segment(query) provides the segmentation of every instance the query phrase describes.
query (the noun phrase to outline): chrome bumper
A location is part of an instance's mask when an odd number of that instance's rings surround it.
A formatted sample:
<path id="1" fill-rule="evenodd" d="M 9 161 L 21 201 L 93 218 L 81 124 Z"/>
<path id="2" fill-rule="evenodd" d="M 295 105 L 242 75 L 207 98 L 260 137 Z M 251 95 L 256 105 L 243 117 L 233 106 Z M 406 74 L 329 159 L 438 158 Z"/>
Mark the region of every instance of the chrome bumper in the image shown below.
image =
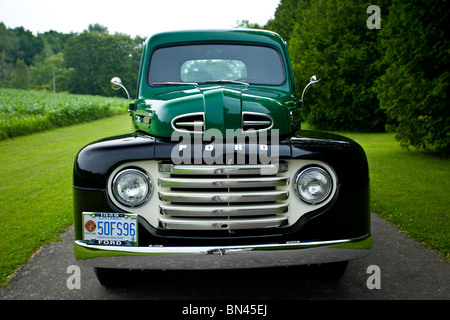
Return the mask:
<path id="1" fill-rule="evenodd" d="M 85 265 L 96 267 L 128 269 L 158 269 L 162 270 L 217 269 L 230 269 L 253 268 L 316 264 L 352 260 L 362 258 L 368 255 L 372 246 L 372 239 L 370 234 L 362 237 L 352 239 L 314 242 L 303 242 L 297 241 L 280 244 L 250 245 L 240 246 L 219 246 L 179 247 L 152 246 L 148 247 L 125 247 L 88 245 L 79 240 L 75 242 L 75 255 L 78 260 Z"/>

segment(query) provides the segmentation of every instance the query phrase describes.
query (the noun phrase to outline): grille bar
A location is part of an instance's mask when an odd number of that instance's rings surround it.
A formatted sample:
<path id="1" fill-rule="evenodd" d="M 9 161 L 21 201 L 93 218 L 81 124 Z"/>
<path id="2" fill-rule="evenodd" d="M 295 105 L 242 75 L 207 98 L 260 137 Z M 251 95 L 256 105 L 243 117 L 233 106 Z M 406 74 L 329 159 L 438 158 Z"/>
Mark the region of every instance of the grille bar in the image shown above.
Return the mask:
<path id="1" fill-rule="evenodd" d="M 200 202 L 207 203 L 226 203 L 249 202 L 262 202 L 287 200 L 290 192 L 286 191 L 253 192 L 228 192 L 224 193 L 196 192 L 174 192 L 170 191 L 168 192 L 159 192 L 159 199 L 163 201 L 173 202 L 196 203 Z"/>
<path id="2" fill-rule="evenodd" d="M 208 217 L 241 216 L 254 216 L 278 214 L 282 214 L 287 212 L 288 208 L 288 204 L 254 205 L 227 206 L 225 207 L 212 206 L 190 207 L 183 205 L 168 205 L 160 204 L 161 214 L 172 216 Z"/>
<path id="3" fill-rule="evenodd" d="M 159 186 L 164 187 L 189 188 L 249 188 L 268 187 L 285 186 L 289 184 L 289 177 L 265 177 L 257 179 L 253 178 L 237 178 L 206 179 L 184 178 L 159 178 L 158 181 Z"/>
<path id="4" fill-rule="evenodd" d="M 180 230 L 226 230 L 231 229 L 235 230 L 240 229 L 250 229 L 261 228 L 278 227 L 283 224 L 283 222 L 287 220 L 287 216 L 276 216 L 274 217 L 252 219 L 232 219 L 210 220 L 197 220 L 177 218 L 165 217 L 160 218 L 160 221 L 166 229 Z"/>
<path id="5" fill-rule="evenodd" d="M 287 172 L 288 168 L 286 162 L 281 162 L 277 164 L 257 165 L 216 165 L 212 166 L 198 165 L 179 165 L 160 163 L 159 166 L 159 172 L 184 175 L 273 175 L 280 173 Z"/>

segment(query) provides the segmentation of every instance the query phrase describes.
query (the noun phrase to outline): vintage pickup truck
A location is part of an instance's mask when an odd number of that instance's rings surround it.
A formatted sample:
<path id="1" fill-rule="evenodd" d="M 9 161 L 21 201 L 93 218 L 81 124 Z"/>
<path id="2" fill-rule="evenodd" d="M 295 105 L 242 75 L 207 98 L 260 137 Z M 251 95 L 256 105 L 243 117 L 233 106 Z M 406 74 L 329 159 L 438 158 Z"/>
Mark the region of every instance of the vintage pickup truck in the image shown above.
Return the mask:
<path id="1" fill-rule="evenodd" d="M 93 267 L 101 285 L 110 285 L 122 277 L 125 269 L 203 269 L 250 268 L 303 265 L 322 265 L 326 276 L 341 277 L 349 261 L 368 255 L 372 245 L 369 198 L 369 172 L 365 152 L 356 142 L 338 135 L 301 130 L 294 125 L 294 118 L 303 102 L 303 91 L 300 99 L 296 98 L 293 77 L 286 44 L 278 34 L 269 31 L 232 29 L 165 32 L 149 37 L 144 44 L 139 74 L 136 100 L 128 105 L 134 133 L 111 137 L 92 143 L 80 150 L 75 160 L 73 182 L 75 234 L 75 256 L 79 262 Z M 125 89 L 119 78 L 112 78 L 113 89 Z M 305 88 L 319 80 L 313 76 Z"/>

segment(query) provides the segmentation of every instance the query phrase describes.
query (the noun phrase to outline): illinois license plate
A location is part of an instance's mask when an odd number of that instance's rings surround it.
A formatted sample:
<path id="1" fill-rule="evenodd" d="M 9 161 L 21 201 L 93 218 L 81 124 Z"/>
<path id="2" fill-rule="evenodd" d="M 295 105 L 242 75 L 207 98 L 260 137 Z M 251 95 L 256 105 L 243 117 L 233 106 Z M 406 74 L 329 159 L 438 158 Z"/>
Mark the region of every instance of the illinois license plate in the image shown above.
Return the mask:
<path id="1" fill-rule="evenodd" d="M 137 214 L 113 213 L 103 213 L 83 212 L 83 219 L 84 242 L 88 244 L 118 246 L 137 246 Z"/>

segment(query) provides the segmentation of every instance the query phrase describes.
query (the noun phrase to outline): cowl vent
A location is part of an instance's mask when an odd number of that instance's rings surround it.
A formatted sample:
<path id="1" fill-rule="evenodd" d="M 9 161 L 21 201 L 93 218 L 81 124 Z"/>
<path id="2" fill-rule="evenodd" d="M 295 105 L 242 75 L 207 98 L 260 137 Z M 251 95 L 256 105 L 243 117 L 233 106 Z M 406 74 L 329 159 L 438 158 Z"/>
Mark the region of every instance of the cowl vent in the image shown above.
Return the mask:
<path id="1" fill-rule="evenodd" d="M 269 116 L 265 114 L 260 113 L 248 112 L 243 112 L 242 117 L 243 118 L 242 125 L 243 132 L 248 132 L 246 133 L 265 131 L 271 129 L 273 126 L 273 119 Z"/>
<path id="2" fill-rule="evenodd" d="M 204 133 L 204 112 L 199 112 L 197 113 L 193 113 L 181 115 L 174 118 L 171 123 L 173 129 L 179 132 L 190 133 Z"/>

